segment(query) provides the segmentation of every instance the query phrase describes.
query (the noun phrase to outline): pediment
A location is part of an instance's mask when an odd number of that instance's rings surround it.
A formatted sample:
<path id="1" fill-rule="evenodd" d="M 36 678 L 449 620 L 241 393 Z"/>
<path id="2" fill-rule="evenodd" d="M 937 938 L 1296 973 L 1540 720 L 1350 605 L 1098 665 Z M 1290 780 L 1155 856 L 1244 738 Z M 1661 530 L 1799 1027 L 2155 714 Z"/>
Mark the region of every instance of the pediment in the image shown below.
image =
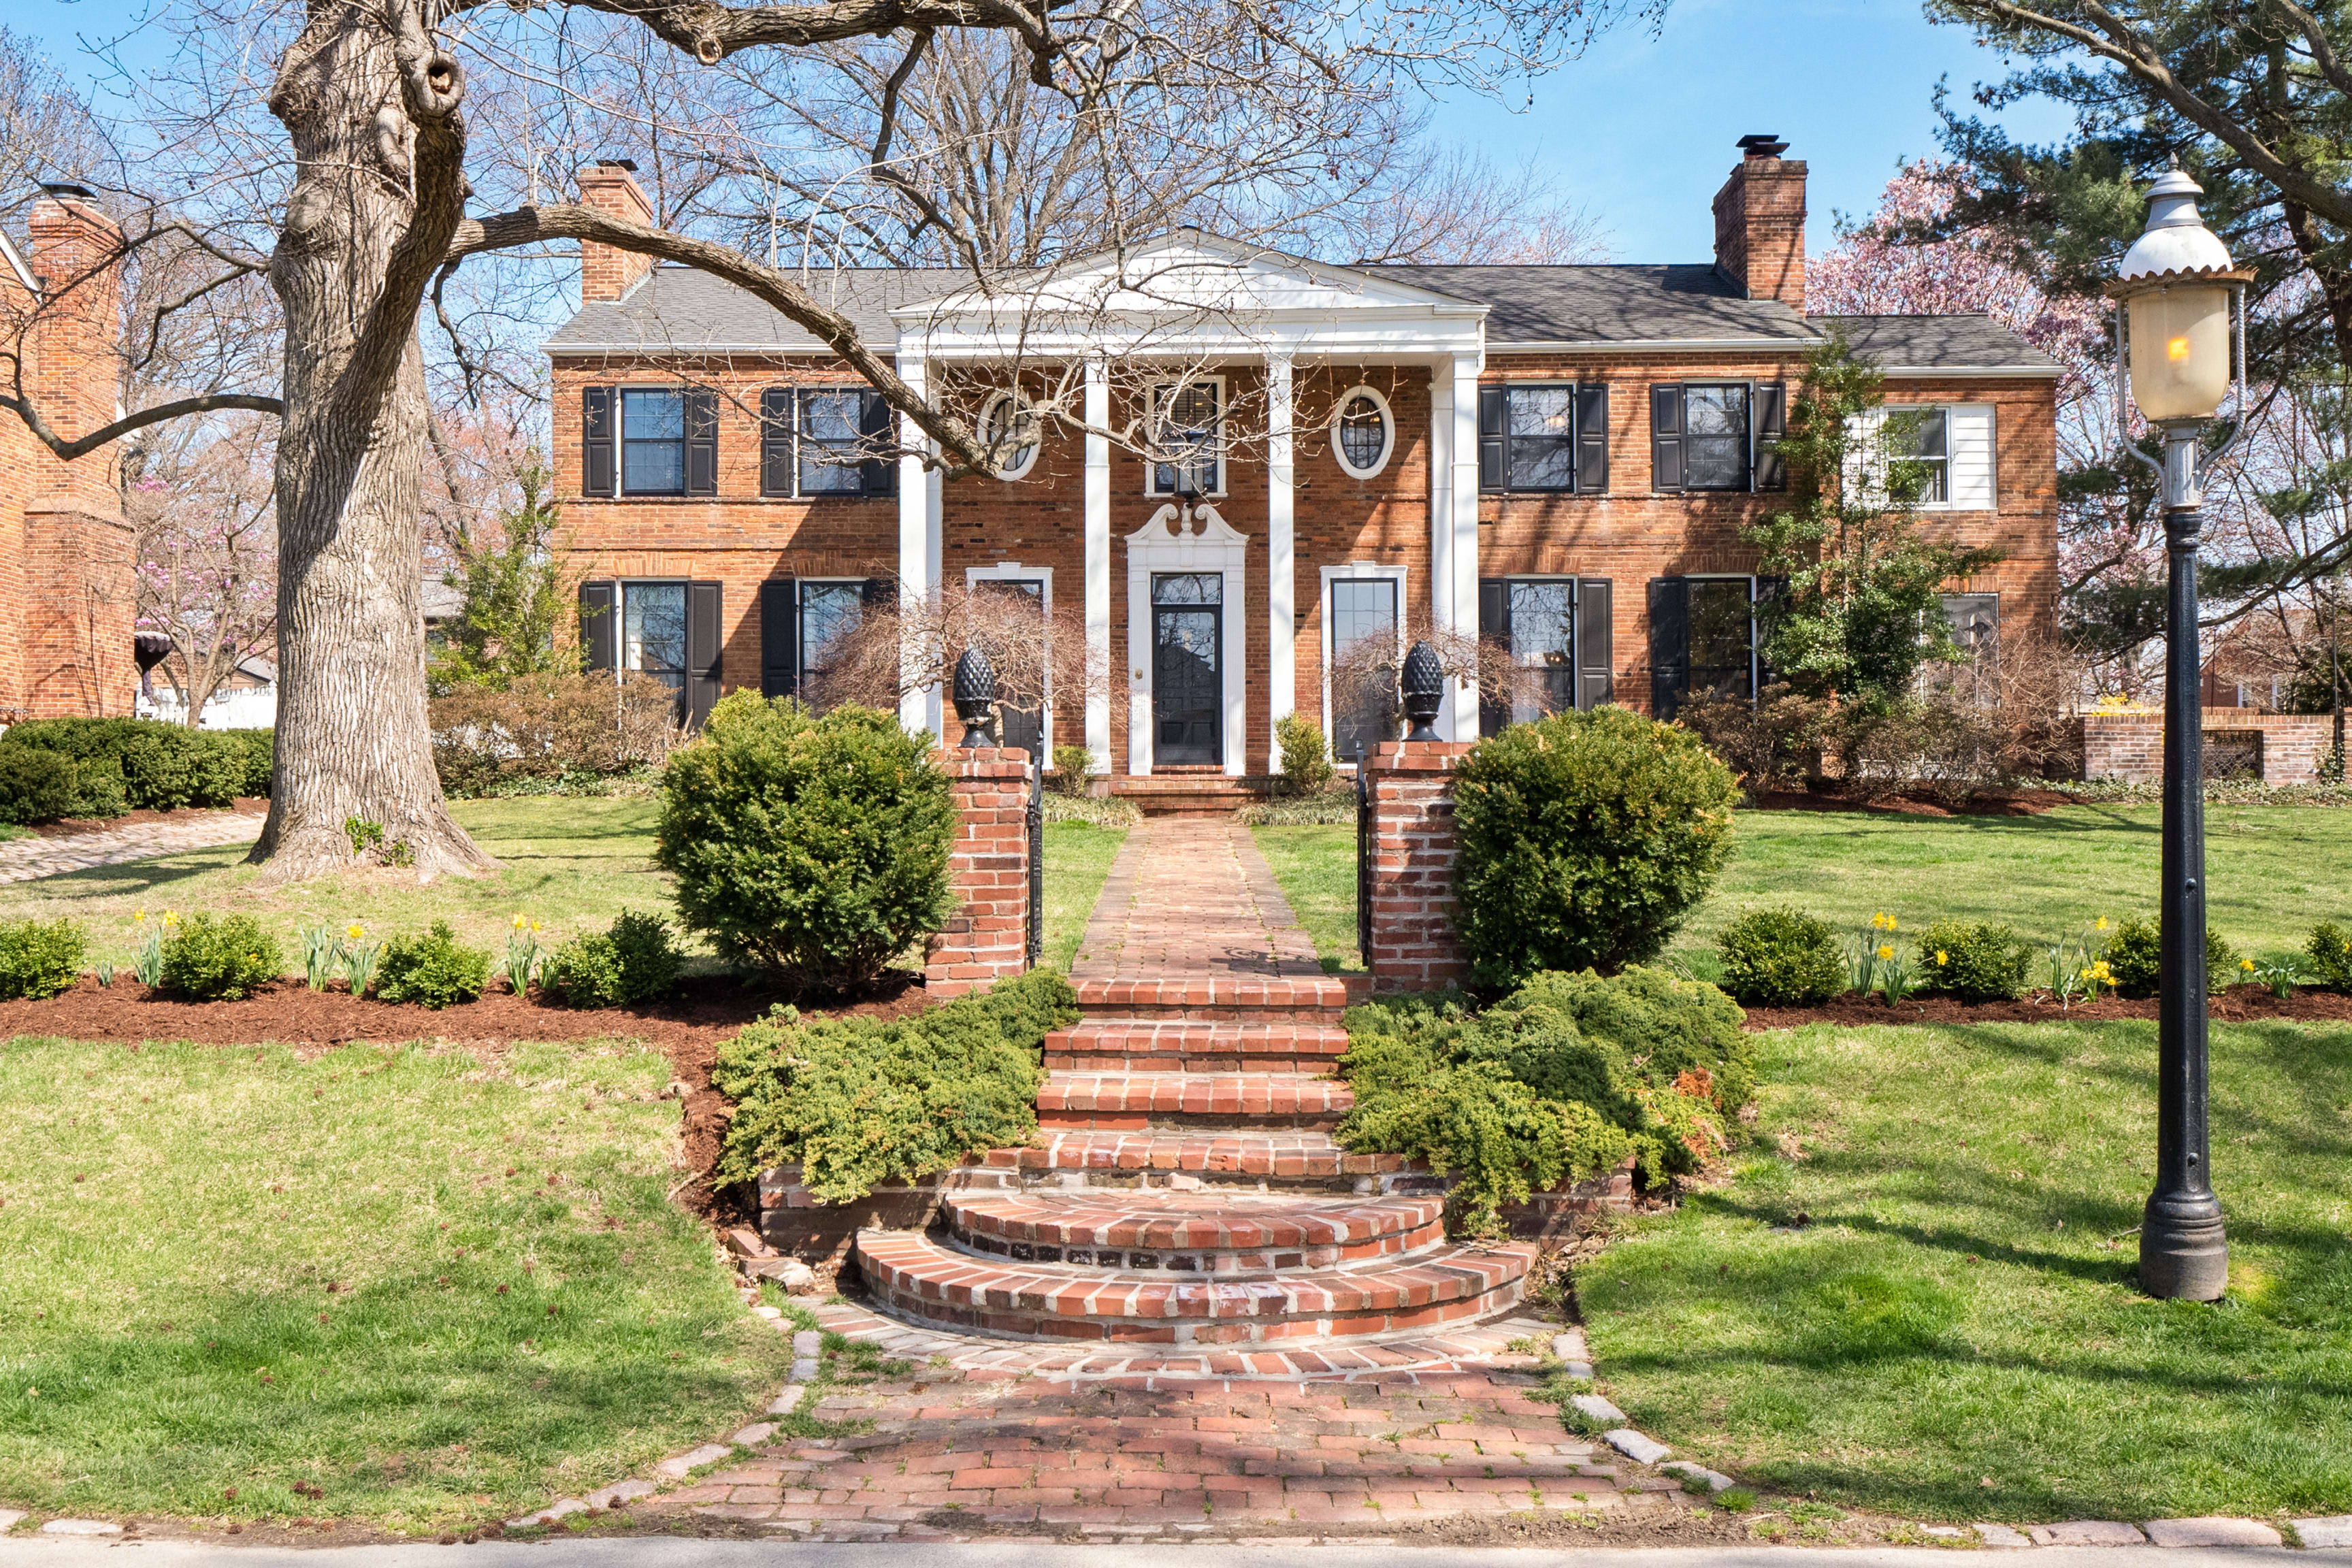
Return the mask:
<path id="1" fill-rule="evenodd" d="M 1236 531 L 1213 505 L 1203 501 L 1192 504 L 1189 524 L 1183 509 L 1174 503 L 1162 504 L 1144 525 L 1125 537 L 1129 547 L 1190 544 L 1214 546 L 1246 546 L 1248 537 Z"/>

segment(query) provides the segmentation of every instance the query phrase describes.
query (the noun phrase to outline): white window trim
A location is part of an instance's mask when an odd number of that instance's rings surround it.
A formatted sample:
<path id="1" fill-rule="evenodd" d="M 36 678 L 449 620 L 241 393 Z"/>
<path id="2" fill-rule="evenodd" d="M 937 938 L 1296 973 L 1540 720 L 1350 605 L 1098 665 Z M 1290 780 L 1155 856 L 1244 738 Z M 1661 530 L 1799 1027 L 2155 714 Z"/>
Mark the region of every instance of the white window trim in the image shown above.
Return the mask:
<path id="1" fill-rule="evenodd" d="M 626 638 L 628 590 L 632 586 L 678 586 L 685 592 L 684 618 L 689 623 L 692 616 L 691 580 L 686 577 L 664 575 L 616 576 L 611 579 L 614 586 L 614 674 L 616 686 L 627 673 L 656 673 L 626 666 L 628 652 Z M 688 674 L 687 655 L 682 653 L 681 676 Z M 690 642 L 691 635 L 689 628 L 685 634 Z"/>
<path id="2" fill-rule="evenodd" d="M 1034 419 L 1034 406 L 1016 391 L 1008 389 L 996 392 L 983 402 L 978 429 L 984 434 L 999 405 L 1013 403 L 1018 411 L 1026 412 Z M 1037 440 L 1031 447 L 1027 459 L 1017 466 L 1000 470 L 995 476 L 1000 481 L 1012 482 L 1024 479 L 1034 469 L 1042 453 L 1044 430 L 1042 421 L 1037 421 Z M 1016 413 L 1015 428 L 1019 426 Z M 1221 423 L 1223 406 L 1220 403 Z"/>
<path id="3" fill-rule="evenodd" d="M 1150 456 L 1149 445 L 1163 394 L 1202 382 L 1213 384 L 1216 389 L 1217 408 L 1216 429 L 1213 447 L 1216 459 L 1218 489 L 1200 493 L 1202 500 L 1224 500 L 1229 492 L 1230 458 L 1225 437 L 1225 426 L 1229 413 L 1228 377 L 1222 373 L 1151 383 L 1149 389 L 1150 403 L 1147 416 L 1147 451 L 1143 464 L 1143 495 L 1157 500 L 1174 501 L 1180 499 L 1175 492 L 1160 492 L 1153 488 L 1154 471 L 1160 459 Z"/>
<path id="4" fill-rule="evenodd" d="M 1321 706 L 1327 750 L 1336 764 L 1353 773 L 1354 760 L 1339 758 L 1336 752 L 1336 724 L 1332 699 L 1331 673 L 1334 652 L 1331 598 L 1331 585 L 1338 581 L 1389 580 L 1396 584 L 1398 619 L 1397 635 L 1400 651 L 1403 648 L 1409 605 L 1409 567 L 1372 563 L 1346 563 L 1319 568 L 1318 616 L 1321 631 Z"/>
<path id="5" fill-rule="evenodd" d="M 1398 425 L 1392 409 L 1385 396 L 1371 385 L 1360 384 L 1342 393 L 1336 401 L 1327 427 L 1332 453 L 1342 471 L 1351 478 L 1360 480 L 1370 480 L 1381 475 L 1398 446 Z M 1381 416 L 1385 442 L 1377 460 L 1366 468 L 1359 468 L 1350 462 L 1339 439 L 1339 428 L 1340 416 L 1350 402 L 1360 395 L 1371 399 Z"/>
<path id="6" fill-rule="evenodd" d="M 624 383 L 614 384 L 613 400 L 614 492 L 613 500 L 688 500 L 684 487 L 687 460 L 683 399 L 690 388 L 684 383 L 662 383 L 642 384 Z M 626 478 L 627 435 L 625 427 L 625 401 L 627 394 L 647 392 L 669 393 L 680 398 L 681 435 L 678 439 L 681 483 L 676 491 L 630 491 Z M 639 579 L 643 581 L 657 581 L 662 579 Z"/>
<path id="7" fill-rule="evenodd" d="M 1041 599 L 1047 636 L 1051 636 L 1054 595 L 1052 568 L 1048 566 L 1024 566 L 1020 562 L 1000 562 L 992 566 L 966 568 L 967 588 L 990 581 L 1038 581 L 1042 583 Z M 1041 749 L 1045 755 L 1032 760 L 1042 767 L 1050 765 L 1055 743 L 1055 716 L 1052 662 L 1049 657 L 1044 670 L 1045 703 L 1041 721 Z"/>
<path id="8" fill-rule="evenodd" d="M 1999 443 L 1998 405 L 1990 403 L 1934 401 L 1888 402 L 1856 417 L 1865 437 L 1874 442 L 1888 413 L 1941 412 L 1946 419 L 1946 500 L 1919 502 L 1913 510 L 1925 514 L 1998 511 L 1999 508 Z M 1981 505 L 1960 500 L 1955 426 L 1962 414 L 1983 416 L 1986 443 L 1985 454 L 1987 497 Z M 1871 481 L 1880 500 L 1885 496 L 1884 465 Z"/>

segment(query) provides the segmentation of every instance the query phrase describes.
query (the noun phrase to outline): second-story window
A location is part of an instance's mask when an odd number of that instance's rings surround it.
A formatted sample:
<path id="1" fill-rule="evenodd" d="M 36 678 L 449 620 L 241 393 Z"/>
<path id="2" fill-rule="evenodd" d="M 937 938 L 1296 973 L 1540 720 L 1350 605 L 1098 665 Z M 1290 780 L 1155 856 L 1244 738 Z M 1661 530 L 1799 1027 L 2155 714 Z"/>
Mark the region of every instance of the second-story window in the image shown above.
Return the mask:
<path id="1" fill-rule="evenodd" d="M 1479 489 L 1488 492 L 1605 494 L 1608 487 L 1608 387 L 1603 384 L 1489 384 L 1479 389 Z"/>
<path id="2" fill-rule="evenodd" d="M 686 491 L 686 416 L 684 394 L 676 390 L 626 390 L 622 393 L 622 490 L 626 495 L 682 495 Z"/>
<path id="3" fill-rule="evenodd" d="M 718 403 L 716 391 L 698 387 L 616 388 L 607 384 L 583 388 L 582 486 L 583 496 L 712 496 L 717 492 Z"/>
<path id="4" fill-rule="evenodd" d="M 1204 379 L 1180 385 L 1164 385 L 1154 389 L 1153 442 L 1156 459 L 1150 466 L 1150 494 L 1173 496 L 1189 491 L 1203 495 L 1222 494 L 1221 426 L 1221 388 L 1218 381 Z"/>
<path id="5" fill-rule="evenodd" d="M 802 495 L 887 495 L 896 493 L 898 464 L 890 456 L 892 415 L 878 394 L 864 388 L 803 388 L 798 392 L 798 492 Z"/>
<path id="6" fill-rule="evenodd" d="M 1784 385 L 1742 382 L 1653 384 L 1651 390 L 1654 490 L 1767 491 L 1786 489 L 1779 447 L 1783 428 Z"/>

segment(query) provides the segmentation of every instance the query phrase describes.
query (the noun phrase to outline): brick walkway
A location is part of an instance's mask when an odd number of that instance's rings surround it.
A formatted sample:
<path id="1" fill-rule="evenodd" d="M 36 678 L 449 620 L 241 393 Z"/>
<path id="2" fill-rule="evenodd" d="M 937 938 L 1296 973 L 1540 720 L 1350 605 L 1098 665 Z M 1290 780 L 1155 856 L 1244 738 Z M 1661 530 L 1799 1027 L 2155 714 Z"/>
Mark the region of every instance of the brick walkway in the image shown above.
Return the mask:
<path id="1" fill-rule="evenodd" d="M 1209 980 L 1321 977 L 1321 969 L 1311 940 L 1299 926 L 1247 830 L 1225 819 L 1154 817 L 1130 831 L 1111 868 L 1070 973 L 1074 983 L 1157 982 L 1174 976 Z"/>
<path id="2" fill-rule="evenodd" d="M 263 816 L 226 810 L 195 816 L 141 823 L 119 828 L 58 837 L 34 837 L 0 843 L 0 883 L 18 882 L 113 864 L 120 864 L 189 849 L 250 841 L 259 837 Z"/>

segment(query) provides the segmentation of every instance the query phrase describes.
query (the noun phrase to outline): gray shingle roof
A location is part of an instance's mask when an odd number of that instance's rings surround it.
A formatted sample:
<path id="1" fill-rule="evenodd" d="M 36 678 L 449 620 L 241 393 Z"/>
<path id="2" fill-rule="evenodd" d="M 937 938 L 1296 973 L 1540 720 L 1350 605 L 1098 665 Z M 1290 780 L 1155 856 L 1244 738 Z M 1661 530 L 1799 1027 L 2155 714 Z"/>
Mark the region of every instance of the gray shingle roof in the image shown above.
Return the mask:
<path id="1" fill-rule="evenodd" d="M 1921 315 L 1815 316 L 1809 319 L 1817 330 L 1826 331 L 1832 324 L 1843 328 L 1854 351 L 1888 366 L 1990 369 L 2025 366 L 2046 373 L 2060 368 L 2054 361 L 1982 313 L 1957 315 Z"/>
<path id="2" fill-rule="evenodd" d="M 1712 265 L 1665 265 L 1381 267 L 1364 272 L 1486 307 L 1489 344 L 1762 340 L 1806 347 L 1832 322 L 1843 325 L 1856 349 L 1891 366 L 2056 369 L 2054 363 L 1985 316 L 1801 316 L 1778 300 L 1744 299 Z M 748 292 L 696 269 L 666 266 L 651 270 L 619 300 L 590 302 L 545 342 L 550 353 L 622 351 L 822 353 L 824 345 Z M 807 275 L 817 296 L 848 316 L 870 345 L 888 348 L 898 338 L 890 310 L 952 291 L 969 279 L 954 269 L 844 268 Z"/>

